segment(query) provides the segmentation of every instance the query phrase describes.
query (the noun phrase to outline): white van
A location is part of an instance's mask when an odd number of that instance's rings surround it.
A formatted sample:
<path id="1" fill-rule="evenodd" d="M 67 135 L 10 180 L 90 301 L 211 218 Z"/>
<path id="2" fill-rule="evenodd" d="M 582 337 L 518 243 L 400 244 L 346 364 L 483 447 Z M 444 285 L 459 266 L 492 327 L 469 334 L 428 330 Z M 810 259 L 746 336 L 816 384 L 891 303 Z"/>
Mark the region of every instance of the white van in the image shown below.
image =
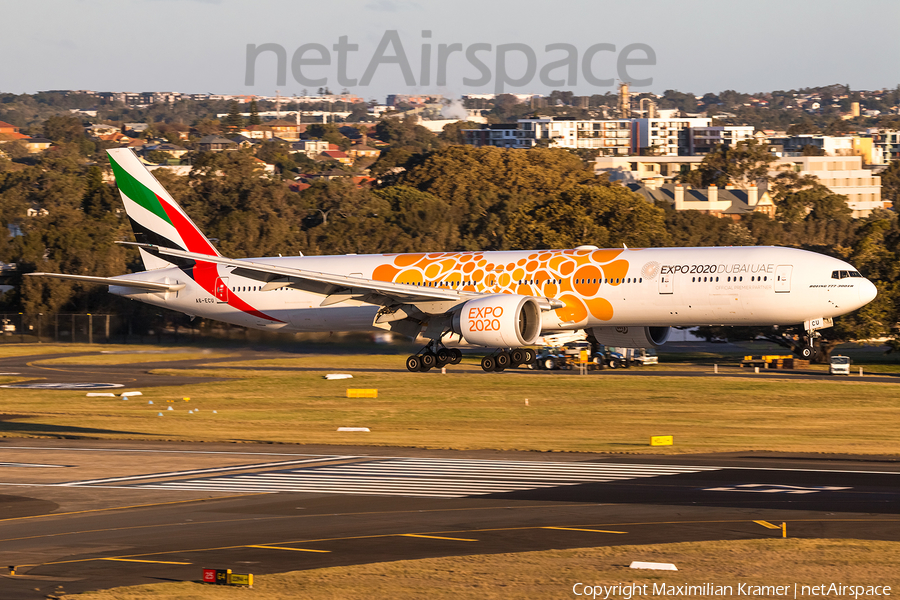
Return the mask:
<path id="1" fill-rule="evenodd" d="M 850 375 L 850 367 L 851 361 L 849 357 L 845 356 L 832 356 L 830 359 L 829 373 L 832 375 Z"/>

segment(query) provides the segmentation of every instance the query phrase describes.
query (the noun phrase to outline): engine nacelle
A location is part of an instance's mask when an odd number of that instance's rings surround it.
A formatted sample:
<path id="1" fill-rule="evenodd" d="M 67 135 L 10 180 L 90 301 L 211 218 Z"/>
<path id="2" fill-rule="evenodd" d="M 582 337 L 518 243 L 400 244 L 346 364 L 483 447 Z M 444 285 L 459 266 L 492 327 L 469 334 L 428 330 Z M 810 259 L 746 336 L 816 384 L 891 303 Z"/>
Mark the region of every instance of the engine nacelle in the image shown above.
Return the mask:
<path id="1" fill-rule="evenodd" d="M 589 329 L 587 333 L 592 334 L 600 344 L 616 347 L 636 348 L 659 347 L 667 341 L 670 333 L 670 327 L 609 327 L 596 327 Z"/>
<path id="2" fill-rule="evenodd" d="M 474 299 L 465 303 L 454 317 L 453 322 L 454 332 L 459 334 L 470 344 L 489 347 L 508 348 L 525 346 L 534 344 L 539 336 L 541 328 L 541 310 L 535 298 L 527 296 L 507 294 L 497 294 Z"/>

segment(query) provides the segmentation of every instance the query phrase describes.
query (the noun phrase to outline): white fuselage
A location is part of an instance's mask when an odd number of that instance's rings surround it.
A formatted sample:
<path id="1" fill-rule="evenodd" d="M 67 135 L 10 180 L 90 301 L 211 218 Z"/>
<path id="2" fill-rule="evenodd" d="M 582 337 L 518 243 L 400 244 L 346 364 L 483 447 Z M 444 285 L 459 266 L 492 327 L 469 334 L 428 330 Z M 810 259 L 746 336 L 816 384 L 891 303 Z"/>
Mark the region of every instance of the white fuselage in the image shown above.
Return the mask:
<path id="1" fill-rule="evenodd" d="M 604 326 L 785 325 L 842 315 L 861 307 L 875 297 L 875 286 L 860 276 L 833 277 L 833 272 L 855 273 L 855 268 L 843 261 L 803 250 L 777 247 L 708 247 L 704 248 L 592 249 L 494 252 L 439 253 L 257 258 L 254 262 L 319 272 L 423 286 L 459 289 L 467 292 L 516 294 L 561 299 L 567 307 L 542 313 L 544 332 Z M 379 307 L 353 300 L 322 308 L 323 296 L 286 287 L 262 292 L 262 282 L 233 275 L 229 267 L 219 265 L 217 289 L 194 280 L 178 267 L 164 268 L 123 276 L 142 280 L 187 284 L 179 292 L 139 292 L 132 288 L 111 286 L 109 292 L 189 314 L 254 328 L 289 331 L 348 331 L 373 329 L 373 320 Z"/>

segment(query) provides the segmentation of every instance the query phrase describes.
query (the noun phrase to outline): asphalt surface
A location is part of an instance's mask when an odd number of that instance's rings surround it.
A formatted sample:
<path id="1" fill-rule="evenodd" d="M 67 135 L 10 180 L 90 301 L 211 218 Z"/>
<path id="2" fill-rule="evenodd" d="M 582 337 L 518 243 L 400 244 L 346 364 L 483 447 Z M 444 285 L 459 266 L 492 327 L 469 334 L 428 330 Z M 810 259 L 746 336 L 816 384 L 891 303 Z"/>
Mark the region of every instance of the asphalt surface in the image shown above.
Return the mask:
<path id="1" fill-rule="evenodd" d="M 200 580 L 203 568 L 224 568 L 256 574 L 413 558 L 609 545 L 780 537 L 782 532 L 757 523 L 786 524 L 788 536 L 900 540 L 900 459 L 753 454 L 630 457 L 569 454 L 431 451 L 407 449 L 153 443 L 10 439 L 0 442 L 0 565 L 17 565 L 16 575 L 1 578 L 0 598 L 45 598 L 47 594 L 165 581 Z"/>
<path id="2" fill-rule="evenodd" d="M 13 373 L 22 377 L 22 383 L 61 384 L 108 383 L 123 387 L 152 387 L 228 380 L 228 371 L 321 372 L 323 367 L 283 366 L 235 366 L 228 364 L 216 364 L 253 360 L 296 358 L 298 354 L 274 351 L 228 351 L 228 357 L 211 356 L 197 359 L 168 361 L 153 361 L 154 353 L 148 353 L 147 361 L 135 364 L 101 365 L 91 364 L 90 358 L 99 352 L 84 352 L 63 354 L 23 356 L 0 358 L 0 374 Z M 661 376 L 700 377 L 716 376 L 755 379 L 819 380 L 853 382 L 862 380 L 856 372 L 847 377 L 834 377 L 823 371 L 803 370 L 763 370 L 756 374 L 751 368 L 744 369 L 722 366 L 716 375 L 710 366 L 707 370 L 650 368 L 607 369 L 588 371 L 588 377 L 614 376 L 657 377 Z M 503 372 L 506 376 L 547 377 L 579 376 L 578 370 L 556 371 L 536 370 L 520 367 Z M 397 354 L 397 368 L 373 368 L 361 360 L 360 367 L 341 367 L 341 372 L 406 372 L 403 355 Z M 881 374 L 865 373 L 862 381 L 874 383 L 900 383 L 900 374 Z M 177 374 L 178 370 L 186 370 L 201 369 L 208 372 L 223 371 L 222 377 L 201 377 Z M 85 364 L 59 364 L 47 363 L 47 359 L 85 356 Z M 473 364 L 463 364 L 446 368 L 481 373 L 481 368 Z M 166 375 L 152 374 L 159 369 L 169 370 Z M 496 376 L 496 373 L 484 373 L 485 376 Z"/>
<path id="3" fill-rule="evenodd" d="M 0 599 L 28 599 L 118 586 L 167 581 L 200 581 L 203 568 L 226 568 L 255 575 L 332 566 L 428 557 L 612 545 L 780 537 L 782 521 L 790 537 L 900 540 L 900 460 L 882 457 L 760 454 L 641 456 L 583 454 L 437 451 L 383 448 L 0 439 L 0 566 L 16 566 L 15 576 L 0 567 Z M 235 357 L 163 362 L 108 366 L 45 365 L 35 356 L 0 359 L 0 372 L 16 372 L 37 382 L 104 382 L 132 386 L 177 385 L 211 379 L 149 373 L 154 369 L 230 368 L 215 362 L 291 356 L 286 353 L 248 353 Z M 708 373 L 629 369 L 592 374 L 712 376 Z M 781 372 L 727 376 L 836 379 L 823 374 Z M 506 372 L 513 376 L 571 376 L 567 373 L 520 370 Z M 898 378 L 868 376 L 863 380 L 896 382 Z"/>

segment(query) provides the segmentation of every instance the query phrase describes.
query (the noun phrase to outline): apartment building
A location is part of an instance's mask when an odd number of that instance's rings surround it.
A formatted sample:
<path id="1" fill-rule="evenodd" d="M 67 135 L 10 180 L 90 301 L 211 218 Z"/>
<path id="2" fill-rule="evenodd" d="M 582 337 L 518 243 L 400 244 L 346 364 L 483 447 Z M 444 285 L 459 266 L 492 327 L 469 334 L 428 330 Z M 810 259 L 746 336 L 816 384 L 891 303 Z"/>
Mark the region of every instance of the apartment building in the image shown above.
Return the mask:
<path id="1" fill-rule="evenodd" d="M 627 156 L 641 154 L 650 154 L 658 156 L 683 156 L 695 153 L 692 128 L 702 127 L 711 128 L 711 118 L 644 118 L 599 120 L 544 117 L 538 118 L 519 119 L 517 124 L 492 125 L 485 129 L 464 130 L 467 144 L 479 146 L 488 145 L 515 148 L 527 148 L 544 144 L 550 147 L 594 149 L 604 156 Z M 718 128 L 722 131 L 704 132 L 702 140 L 722 138 L 726 128 Z M 736 136 L 739 132 L 729 131 L 728 136 Z"/>
<path id="2" fill-rule="evenodd" d="M 890 208 L 890 204 L 881 200 L 881 178 L 863 167 L 863 156 L 854 155 L 850 156 L 795 156 L 778 158 L 771 165 L 770 178 L 786 171 L 793 171 L 801 175 L 813 175 L 834 193 L 845 195 L 855 218 L 868 216 L 875 208 Z M 627 185 L 636 184 L 658 187 L 666 185 L 682 171 L 697 169 L 703 160 L 703 156 L 679 156 L 675 157 L 659 156 L 641 156 L 621 157 L 599 156 L 595 159 L 594 172 L 608 174 L 610 179 Z"/>

